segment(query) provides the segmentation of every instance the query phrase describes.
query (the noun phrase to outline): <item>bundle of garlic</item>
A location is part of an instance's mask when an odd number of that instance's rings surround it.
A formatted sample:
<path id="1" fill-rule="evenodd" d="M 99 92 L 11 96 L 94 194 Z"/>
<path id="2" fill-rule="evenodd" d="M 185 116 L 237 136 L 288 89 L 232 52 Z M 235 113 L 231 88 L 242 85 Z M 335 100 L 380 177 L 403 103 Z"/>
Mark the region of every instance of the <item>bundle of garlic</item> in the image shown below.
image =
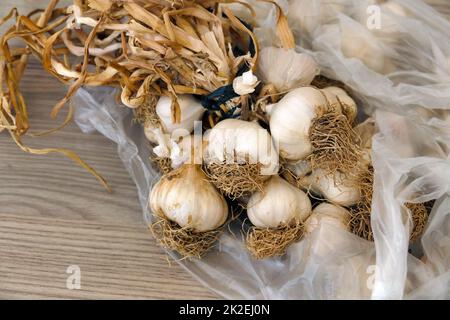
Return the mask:
<path id="1" fill-rule="evenodd" d="M 184 257 L 192 257 L 201 258 L 215 243 L 228 216 L 228 205 L 224 198 L 207 179 L 200 166 L 187 164 L 163 177 L 153 188 L 150 195 L 150 208 L 157 218 L 151 226 L 153 233 L 163 246 L 176 251 Z"/>
<path id="2" fill-rule="evenodd" d="M 247 210 L 248 217 L 253 226 L 247 234 L 246 243 L 251 254 L 257 259 L 283 255 L 291 244 L 300 239 L 303 234 L 303 224 L 311 213 L 311 203 L 308 197 L 304 192 L 290 184 L 278 176 L 274 176 L 266 182 L 262 191 L 255 192 L 248 201 Z"/>

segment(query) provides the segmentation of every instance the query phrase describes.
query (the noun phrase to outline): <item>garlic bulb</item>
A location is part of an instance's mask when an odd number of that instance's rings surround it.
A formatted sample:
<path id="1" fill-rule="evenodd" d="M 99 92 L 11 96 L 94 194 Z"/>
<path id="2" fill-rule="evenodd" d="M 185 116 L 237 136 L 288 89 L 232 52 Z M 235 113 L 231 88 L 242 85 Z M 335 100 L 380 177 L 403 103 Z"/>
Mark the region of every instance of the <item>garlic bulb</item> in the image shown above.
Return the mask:
<path id="1" fill-rule="evenodd" d="M 301 185 L 305 188 L 310 188 L 311 191 L 326 198 L 329 202 L 343 206 L 350 206 L 355 204 L 360 201 L 361 196 L 359 186 L 351 183 L 345 180 L 345 176 L 340 172 L 336 172 L 334 175 L 325 173 L 322 169 L 314 170 L 311 175 L 304 177 L 301 181 Z"/>
<path id="2" fill-rule="evenodd" d="M 172 120 L 172 98 L 168 96 L 161 96 L 156 106 L 156 113 L 161 121 L 161 124 L 165 133 L 171 134 L 176 133 L 179 137 L 189 135 L 194 130 L 195 122 L 201 120 L 205 110 L 201 104 L 191 95 L 179 95 L 177 99 L 180 107 L 181 117 L 180 123 L 174 123 Z"/>
<path id="3" fill-rule="evenodd" d="M 354 26 L 347 25 L 343 25 L 341 35 L 341 48 L 344 55 L 349 58 L 355 58 L 360 60 L 369 68 L 381 74 L 387 74 L 391 72 L 395 69 L 392 62 L 385 53 L 387 49 L 382 46 L 382 42 L 373 34 L 369 31 L 362 28 L 355 30 Z"/>
<path id="4" fill-rule="evenodd" d="M 257 192 L 253 194 L 248 203 L 247 215 L 254 226 L 262 228 L 270 228 L 274 229 L 286 224 L 290 224 L 294 222 L 304 222 L 311 213 L 311 202 L 305 193 L 299 189 L 293 186 L 278 176 L 273 176 L 266 184 L 263 192 Z"/>
<path id="5" fill-rule="evenodd" d="M 293 30 L 294 34 L 297 38 L 306 37 L 310 38 L 318 28 L 328 24 L 340 14 L 338 13 L 349 12 L 354 4 L 350 2 L 333 0 L 329 1 L 311 1 L 289 0 L 289 9 L 287 12 L 290 26 Z"/>
<path id="6" fill-rule="evenodd" d="M 310 234 L 323 223 L 326 223 L 338 228 L 345 230 L 349 230 L 349 225 L 350 215 L 349 211 L 344 208 L 343 207 L 327 203 L 322 203 L 314 209 L 311 215 L 307 220 L 305 224 L 305 233 Z"/>
<path id="7" fill-rule="evenodd" d="M 181 227 L 188 227 L 197 232 L 205 232 L 215 230 L 224 224 L 228 215 L 228 207 L 224 198 L 207 179 L 200 166 L 195 165 L 184 165 L 183 167 L 163 177 L 153 188 L 150 195 L 150 206 L 152 211 L 156 214 L 177 223 Z"/>
<path id="8" fill-rule="evenodd" d="M 332 86 L 322 89 L 322 91 L 326 96 L 330 104 L 335 105 L 339 105 L 342 109 L 342 113 L 346 116 L 351 124 L 356 119 L 357 113 L 357 106 L 354 100 L 348 95 L 346 91 L 338 87 Z"/>
<path id="9" fill-rule="evenodd" d="M 311 125 L 313 119 L 320 115 L 327 104 L 327 100 L 324 94 L 320 90 L 310 87 L 304 87 L 293 90 L 280 100 L 272 112 L 270 118 L 270 129 L 274 141 L 279 147 L 280 156 L 289 161 L 297 161 L 305 159 L 312 151 L 312 146 L 309 137 L 309 132 Z"/>
<path id="10" fill-rule="evenodd" d="M 278 92 L 285 92 L 298 87 L 310 85 L 316 75 L 319 74 L 319 68 L 316 62 L 309 54 L 297 53 L 294 49 L 286 50 L 282 48 L 270 47 L 266 47 L 261 50 L 258 64 L 257 73 L 260 79 L 266 84 L 273 84 Z"/>
<path id="11" fill-rule="evenodd" d="M 208 132 L 207 139 L 207 146 L 204 153 L 204 159 L 207 164 L 214 163 L 220 164 L 225 163 L 243 163 L 248 162 L 251 164 L 261 164 L 261 175 L 271 176 L 277 174 L 279 167 L 278 155 L 268 131 L 263 128 L 257 123 L 234 119 L 227 119 L 220 122 L 212 129 Z"/>
<path id="12" fill-rule="evenodd" d="M 257 77 L 253 75 L 252 71 L 250 69 L 250 71 L 243 73 L 243 75 L 235 78 L 233 82 L 233 90 L 238 94 L 242 96 L 242 95 L 246 95 L 254 92 L 256 87 L 258 86 L 259 82 Z"/>

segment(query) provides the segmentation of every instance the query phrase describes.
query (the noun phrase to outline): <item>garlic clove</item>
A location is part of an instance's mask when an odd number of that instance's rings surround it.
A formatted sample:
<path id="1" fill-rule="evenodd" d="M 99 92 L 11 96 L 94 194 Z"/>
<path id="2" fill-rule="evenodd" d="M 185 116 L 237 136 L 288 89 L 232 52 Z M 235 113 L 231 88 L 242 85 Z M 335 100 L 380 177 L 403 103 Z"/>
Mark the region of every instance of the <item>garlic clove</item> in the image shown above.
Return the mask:
<path id="1" fill-rule="evenodd" d="M 278 176 L 273 176 L 266 184 L 263 192 L 257 192 L 252 195 L 248 203 L 247 215 L 254 226 L 261 228 L 270 228 L 275 229 L 282 225 L 305 221 L 311 213 L 311 202 L 305 193 L 299 189 L 293 186 Z"/>
<path id="2" fill-rule="evenodd" d="M 264 84 L 273 84 L 278 92 L 285 92 L 301 86 L 306 86 L 310 85 L 316 75 L 319 74 L 319 68 L 316 62 L 310 55 L 302 53 L 297 53 L 294 49 L 288 50 L 282 48 L 270 47 L 266 47 L 261 50 L 257 70 L 258 77 L 262 80 Z"/>
<path id="3" fill-rule="evenodd" d="M 307 220 L 305 224 L 305 234 L 308 235 L 318 228 L 322 223 L 326 223 L 334 227 L 339 228 L 343 230 L 349 230 L 349 225 L 350 215 L 349 211 L 344 208 L 340 206 L 327 203 L 322 203 L 314 209 L 311 215 Z"/>
<path id="4" fill-rule="evenodd" d="M 200 166 L 194 165 L 185 165 L 178 169 L 163 177 L 153 188 L 150 195 L 150 208 L 156 214 L 177 223 L 181 227 L 188 227 L 197 232 L 205 232 L 215 230 L 224 224 L 228 215 L 228 206 L 224 198 L 207 179 Z"/>
<path id="5" fill-rule="evenodd" d="M 177 97 L 181 113 L 181 119 L 180 123 L 174 123 L 172 120 L 172 97 L 166 96 L 161 96 L 156 106 L 156 112 L 161 121 L 161 125 L 166 133 L 171 134 L 176 133 L 179 137 L 189 135 L 194 129 L 196 121 L 201 121 L 205 110 L 199 101 L 192 96 L 193 95 L 180 95 Z"/>

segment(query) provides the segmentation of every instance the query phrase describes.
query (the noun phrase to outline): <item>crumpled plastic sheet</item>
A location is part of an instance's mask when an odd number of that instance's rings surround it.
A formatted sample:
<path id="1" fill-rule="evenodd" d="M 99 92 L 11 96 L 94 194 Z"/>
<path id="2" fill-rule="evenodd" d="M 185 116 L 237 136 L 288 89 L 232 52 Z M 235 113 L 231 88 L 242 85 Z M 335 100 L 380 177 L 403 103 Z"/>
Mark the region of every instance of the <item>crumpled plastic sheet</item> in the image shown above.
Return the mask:
<path id="1" fill-rule="evenodd" d="M 368 16 L 374 12 L 373 1 L 362 0 L 280 0 L 279 3 L 287 13 L 298 44 L 297 50 L 312 54 L 319 64 L 324 75 L 344 82 L 352 89 L 352 93 L 361 109 L 361 119 L 370 115 L 375 118 L 378 132 L 373 139 L 372 155 L 375 172 L 373 207 L 371 219 L 375 241 L 371 243 L 325 223 L 309 237 L 291 246 L 284 257 L 258 261 L 252 259 L 245 249 L 240 231 L 241 223 L 237 221 L 232 233 L 224 233 L 216 247 L 202 260 L 176 260 L 182 266 L 207 287 L 225 298 L 236 299 L 450 299 L 450 32 L 450 22 L 419 0 L 399 0 L 389 7 L 381 7 L 381 29 L 369 30 L 367 26 Z M 90 132 L 96 130 L 117 143 L 119 156 L 136 184 L 146 223 L 150 223 L 151 217 L 148 206 L 149 190 L 159 178 L 159 173 L 148 160 L 151 149 L 140 127 L 133 123 L 131 110 L 116 102 L 114 89 L 108 88 L 80 89 L 75 97 L 76 109 L 76 121 L 83 131 Z M 408 241 L 411 228 L 411 218 L 402 205 L 406 202 L 423 202 L 436 200 L 424 234 L 412 247 Z M 382 67 L 362 57 L 343 54 L 343 37 L 349 34 L 355 43 L 366 41 L 384 63 Z M 276 38 L 273 34 L 276 11 L 267 6 L 258 17 L 259 27 L 255 30 L 263 45 L 276 45 Z M 168 253 L 177 259 L 176 253 Z"/>

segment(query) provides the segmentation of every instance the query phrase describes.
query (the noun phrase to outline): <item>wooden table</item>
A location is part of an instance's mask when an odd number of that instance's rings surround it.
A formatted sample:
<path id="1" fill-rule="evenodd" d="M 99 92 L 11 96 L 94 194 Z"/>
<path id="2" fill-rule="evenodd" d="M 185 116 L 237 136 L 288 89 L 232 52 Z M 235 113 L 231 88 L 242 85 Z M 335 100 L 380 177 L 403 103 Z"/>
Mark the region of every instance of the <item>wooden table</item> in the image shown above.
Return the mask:
<path id="1" fill-rule="evenodd" d="M 27 138 L 26 143 L 34 147 L 58 146 L 76 150 L 80 156 L 106 177 L 114 189 L 112 194 L 105 192 L 91 176 L 67 159 L 59 155 L 34 156 L 21 152 L 6 133 L 0 134 L 0 299 L 59 298 L 79 299 L 138 298 L 207 299 L 218 297 L 203 287 L 175 263 L 168 264 L 165 253 L 155 243 L 144 224 L 135 186 L 118 158 L 115 145 L 99 134 L 82 134 L 73 122 L 62 131 L 44 138 Z M 34 132 L 54 127 L 57 122 L 50 120 L 49 109 L 65 94 L 65 89 L 42 69 L 34 60 L 29 66 L 22 83 L 22 90 L 29 105 L 30 116 Z M 2 16 L 15 5 L 23 13 L 38 7 L 45 7 L 47 0 L 2 0 L 0 11 Z M 65 284 L 70 274 L 66 273 L 68 266 L 79 266 L 81 273 L 81 290 L 68 290 Z M 450 14 L 450 3 L 446 0 L 429 0 L 443 13 Z M 66 115 L 62 112 L 59 121 Z"/>

